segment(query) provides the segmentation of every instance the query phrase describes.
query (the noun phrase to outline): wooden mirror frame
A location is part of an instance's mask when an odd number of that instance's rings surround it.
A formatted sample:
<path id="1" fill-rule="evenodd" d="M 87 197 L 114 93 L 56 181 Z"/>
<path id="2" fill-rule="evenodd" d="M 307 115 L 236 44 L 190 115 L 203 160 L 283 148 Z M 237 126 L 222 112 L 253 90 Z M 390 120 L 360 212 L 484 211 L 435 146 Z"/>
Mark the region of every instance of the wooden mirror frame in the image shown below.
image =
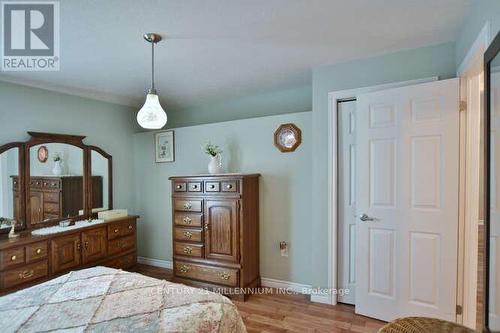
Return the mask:
<path id="1" fill-rule="evenodd" d="M 60 219 L 56 219 L 43 223 L 31 224 L 30 203 L 29 197 L 30 193 L 30 183 L 26 180 L 30 179 L 30 148 L 37 145 L 49 143 L 55 143 L 68 144 L 82 149 L 83 157 L 83 208 L 84 214 L 74 218 L 77 219 L 83 219 L 95 217 L 92 213 L 92 186 L 89 180 L 91 177 L 91 151 L 95 151 L 99 153 L 108 160 L 108 175 L 109 179 L 108 188 L 108 209 L 113 209 L 113 193 L 112 170 L 112 156 L 100 148 L 83 143 L 85 136 L 58 134 L 35 132 L 27 132 L 31 137 L 27 142 L 12 142 L 0 146 L 0 154 L 12 148 L 19 148 L 19 189 L 20 205 L 19 212 L 22 219 L 18 217 L 23 223 L 18 225 L 15 230 L 28 230 L 41 228 L 57 224 Z M 8 233 L 10 229 L 2 229 L 0 234 Z"/>
<path id="2" fill-rule="evenodd" d="M 19 199 L 19 211 L 18 222 L 16 226 L 16 230 L 21 230 L 25 229 L 27 224 L 26 219 L 26 198 L 24 194 L 25 182 L 25 166 L 24 162 L 25 146 L 24 142 L 12 142 L 0 146 L 0 154 L 1 154 L 11 149 L 16 148 L 18 149 L 18 163 L 19 171 L 18 169 L 19 179 L 18 185 Z M 10 227 L 5 229 L 0 229 L 0 234 L 8 233 L 10 231 Z M 13 188 L 10 189 L 13 191 Z"/>
<path id="3" fill-rule="evenodd" d="M 491 170 L 490 166 L 491 154 L 490 150 L 491 146 L 490 138 L 491 124 L 491 70 L 492 68 L 491 63 L 500 52 L 500 32 L 491 43 L 484 55 L 484 103 L 485 107 L 484 124 L 484 148 L 483 152 L 484 156 L 484 177 L 483 181 L 484 191 L 484 216 L 485 220 L 484 227 L 484 269 L 484 273 L 483 277 L 484 285 L 484 293 L 483 297 L 484 305 L 484 315 L 483 319 L 484 323 L 484 332 L 490 332 L 489 323 L 489 277 L 490 269 L 489 265 L 490 257 L 490 197 L 490 184 Z"/>

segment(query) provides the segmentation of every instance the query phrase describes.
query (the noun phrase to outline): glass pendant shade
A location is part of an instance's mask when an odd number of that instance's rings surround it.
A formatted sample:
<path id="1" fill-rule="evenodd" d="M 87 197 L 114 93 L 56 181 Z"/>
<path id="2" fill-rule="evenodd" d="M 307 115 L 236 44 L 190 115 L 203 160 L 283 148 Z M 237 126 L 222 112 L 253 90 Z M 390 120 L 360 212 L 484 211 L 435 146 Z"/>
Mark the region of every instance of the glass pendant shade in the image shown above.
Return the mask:
<path id="1" fill-rule="evenodd" d="M 137 120 L 140 126 L 146 129 L 161 129 L 167 122 L 167 114 L 160 105 L 158 95 L 152 93 L 148 93 L 144 104 L 137 114 Z"/>

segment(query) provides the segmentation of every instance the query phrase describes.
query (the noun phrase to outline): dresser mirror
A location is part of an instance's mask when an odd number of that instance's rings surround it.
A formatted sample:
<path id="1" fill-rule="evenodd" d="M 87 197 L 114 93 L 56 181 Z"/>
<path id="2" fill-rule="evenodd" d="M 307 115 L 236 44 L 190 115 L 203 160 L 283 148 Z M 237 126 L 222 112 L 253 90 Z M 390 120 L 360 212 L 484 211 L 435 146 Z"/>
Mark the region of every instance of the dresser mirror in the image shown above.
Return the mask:
<path id="1" fill-rule="evenodd" d="M 58 221 L 65 218 L 74 218 L 84 215 L 84 199 L 85 195 L 84 180 L 84 150 L 80 147 L 65 143 L 44 143 L 35 145 L 29 147 L 29 177 L 27 189 L 28 193 L 30 212 L 30 224 L 46 223 L 54 221 Z M 48 158 L 42 159 L 38 158 L 39 152 L 43 146 L 48 153 Z"/>
<path id="2" fill-rule="evenodd" d="M 500 332 L 500 53 L 500 33 L 491 44 L 485 54 L 485 103 L 486 107 L 484 149 L 486 174 L 484 186 L 485 202 L 485 252 L 486 266 L 484 278 L 485 286 L 484 318 L 486 330 L 490 332 Z"/>
<path id="3" fill-rule="evenodd" d="M 91 175 L 93 180 L 91 186 L 91 211 L 94 216 L 101 211 L 112 209 L 112 191 L 109 190 L 112 188 L 112 157 L 97 147 L 91 147 L 90 154 Z"/>
<path id="4" fill-rule="evenodd" d="M 20 161 L 21 149 L 18 145 L 13 147 L 5 147 L 5 150 L 0 151 L 0 230 L 10 230 L 13 221 L 16 221 L 17 227 L 22 228 L 24 221 L 24 216 L 20 213 L 21 209 L 21 202 L 19 193 L 20 185 L 21 166 L 19 162 Z"/>
<path id="5" fill-rule="evenodd" d="M 112 157 L 99 147 L 86 145 L 83 141 L 85 137 L 81 136 L 28 132 L 31 137 L 27 142 L 14 142 L 0 145 L 0 234 L 10 231 L 12 219 L 17 221 L 16 226 L 17 230 L 38 228 L 57 224 L 62 220 L 68 219 L 77 220 L 95 217 L 99 211 L 112 209 Z"/>

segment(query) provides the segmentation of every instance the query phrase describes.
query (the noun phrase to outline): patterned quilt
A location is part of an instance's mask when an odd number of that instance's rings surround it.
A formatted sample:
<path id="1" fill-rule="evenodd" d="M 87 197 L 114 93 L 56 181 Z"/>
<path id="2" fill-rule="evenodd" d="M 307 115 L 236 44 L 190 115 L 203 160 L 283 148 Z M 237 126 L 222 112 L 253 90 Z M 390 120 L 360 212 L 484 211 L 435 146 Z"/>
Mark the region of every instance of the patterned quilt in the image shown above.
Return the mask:
<path id="1" fill-rule="evenodd" d="M 246 332 L 243 322 L 234 304 L 227 298 L 221 295 L 203 290 L 148 277 L 142 275 L 104 267 L 95 267 L 69 273 L 49 281 L 15 293 L 0 297 L 0 332 L 166 332 Z"/>

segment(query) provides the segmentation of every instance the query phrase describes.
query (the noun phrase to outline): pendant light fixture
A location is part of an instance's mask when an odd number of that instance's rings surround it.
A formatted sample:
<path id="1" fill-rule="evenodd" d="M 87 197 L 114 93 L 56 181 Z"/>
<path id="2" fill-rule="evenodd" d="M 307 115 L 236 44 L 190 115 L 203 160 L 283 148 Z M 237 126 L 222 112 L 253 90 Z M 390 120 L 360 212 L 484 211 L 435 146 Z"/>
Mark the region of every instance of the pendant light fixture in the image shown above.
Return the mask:
<path id="1" fill-rule="evenodd" d="M 155 89 L 154 82 L 154 48 L 155 44 L 161 41 L 161 36 L 155 33 L 148 33 L 144 35 L 144 39 L 149 42 L 152 46 L 152 60 L 151 67 L 152 71 L 151 80 L 151 87 L 147 94 L 145 103 L 139 111 L 137 115 L 137 120 L 139 124 L 142 128 L 149 129 L 161 129 L 167 122 L 167 114 L 160 105 L 158 96 Z"/>

